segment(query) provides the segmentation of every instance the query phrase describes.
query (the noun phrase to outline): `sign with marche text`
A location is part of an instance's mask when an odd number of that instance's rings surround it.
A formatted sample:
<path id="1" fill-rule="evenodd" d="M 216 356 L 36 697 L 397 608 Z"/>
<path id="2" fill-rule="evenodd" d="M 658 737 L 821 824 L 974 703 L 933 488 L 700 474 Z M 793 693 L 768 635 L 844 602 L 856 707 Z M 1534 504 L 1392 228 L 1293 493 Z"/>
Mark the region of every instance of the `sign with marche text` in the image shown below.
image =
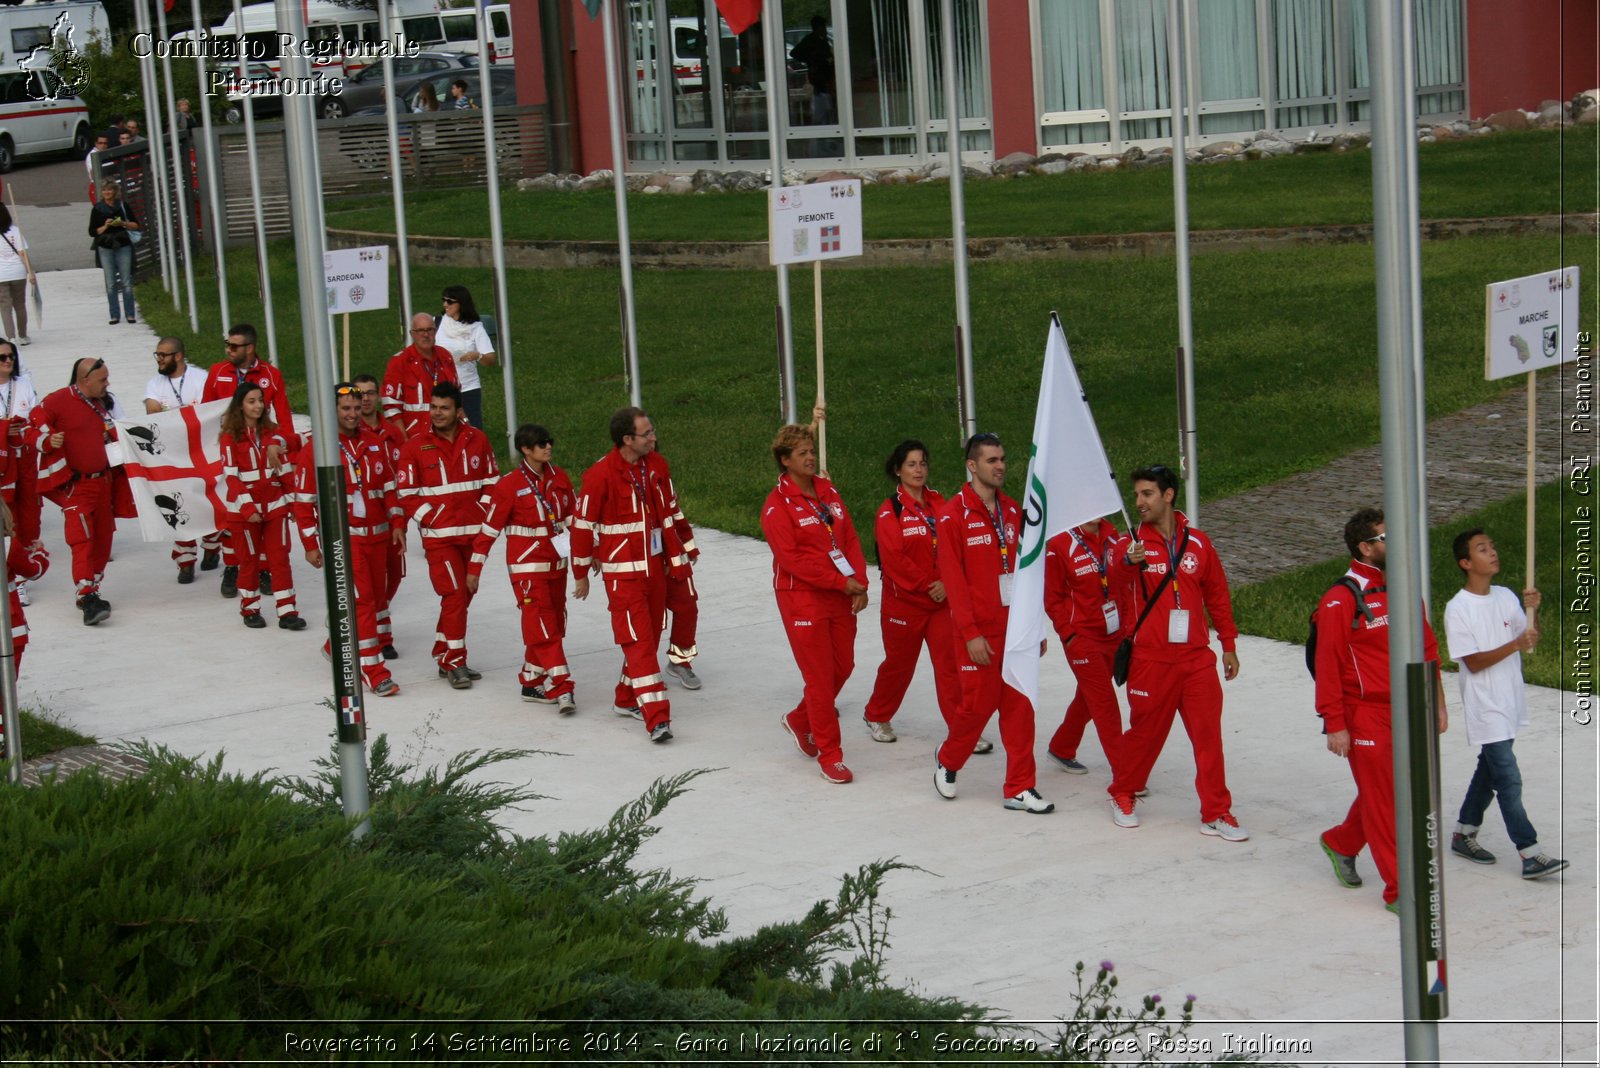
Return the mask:
<path id="1" fill-rule="evenodd" d="M 785 186 L 769 190 L 769 249 L 771 264 L 789 264 L 858 256 L 862 255 L 862 183 L 858 178 L 799 186 Z"/>
<path id="2" fill-rule="evenodd" d="M 1578 352 L 1580 268 L 1575 265 L 1557 270 L 1489 284 L 1486 288 L 1485 378 L 1490 381 L 1520 375 L 1575 360 Z"/>

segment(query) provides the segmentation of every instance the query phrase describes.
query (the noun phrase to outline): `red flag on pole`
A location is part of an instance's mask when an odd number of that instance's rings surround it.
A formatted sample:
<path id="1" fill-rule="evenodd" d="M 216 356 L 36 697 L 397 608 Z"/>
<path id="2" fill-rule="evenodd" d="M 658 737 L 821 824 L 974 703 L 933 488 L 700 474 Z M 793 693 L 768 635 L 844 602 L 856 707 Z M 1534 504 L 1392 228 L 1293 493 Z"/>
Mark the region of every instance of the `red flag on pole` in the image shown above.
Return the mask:
<path id="1" fill-rule="evenodd" d="M 740 34 L 760 19 L 762 7 L 762 0 L 716 0 L 716 5 L 720 14 L 734 34 Z"/>

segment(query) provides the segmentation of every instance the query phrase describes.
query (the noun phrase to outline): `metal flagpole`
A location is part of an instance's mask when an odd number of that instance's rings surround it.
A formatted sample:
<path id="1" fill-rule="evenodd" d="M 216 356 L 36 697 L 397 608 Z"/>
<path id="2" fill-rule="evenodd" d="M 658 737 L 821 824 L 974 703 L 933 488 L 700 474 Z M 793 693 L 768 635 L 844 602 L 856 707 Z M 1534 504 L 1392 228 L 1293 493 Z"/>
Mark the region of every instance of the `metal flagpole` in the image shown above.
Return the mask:
<path id="1" fill-rule="evenodd" d="M 393 69 L 393 55 L 395 40 L 391 35 L 395 24 L 392 15 L 395 0 L 378 0 L 381 41 L 386 44 L 381 59 L 385 91 L 385 109 L 388 137 L 390 179 L 396 224 L 397 249 L 400 269 L 402 320 L 402 340 L 407 339 L 410 318 L 419 310 L 414 306 L 410 272 L 408 228 L 397 116 L 398 103 L 396 99 Z M 420 154 L 423 124 L 417 124 L 414 128 L 412 150 Z"/>
<path id="2" fill-rule="evenodd" d="M 356 634 L 348 520 L 332 383 L 333 354 L 331 330 L 324 279 L 325 230 L 312 98 L 303 94 L 284 97 L 285 146 L 296 256 L 318 495 L 319 531 L 323 546 L 343 809 L 347 817 L 365 817 L 369 807 L 365 747 L 366 727 Z M 302 0 L 275 0 L 276 25 L 298 42 L 307 40 Z M 284 74 L 291 79 L 310 79 L 310 67 L 305 55 L 297 52 L 284 56 Z M 362 838 L 371 826 L 364 820 L 352 834 Z"/>
<path id="3" fill-rule="evenodd" d="M 763 0 L 762 27 L 765 60 L 764 71 L 767 87 L 767 108 L 772 189 L 783 187 L 784 143 L 788 97 L 787 65 L 784 59 L 782 20 L 778 13 L 776 0 Z M 797 419 L 796 385 L 788 265 L 779 263 L 776 267 L 778 301 L 776 310 L 778 352 L 780 371 L 780 401 L 784 423 L 794 424 Z"/>
<path id="4" fill-rule="evenodd" d="M 602 23 L 606 65 L 611 147 L 614 174 L 613 179 L 617 218 L 619 251 L 621 263 L 621 310 L 625 352 L 625 367 L 631 405 L 642 406 L 632 270 L 626 191 L 626 159 L 624 145 L 615 25 L 615 0 L 602 0 Z"/>
<path id="5" fill-rule="evenodd" d="M 193 269 L 193 260 L 190 233 L 191 226 L 188 169 L 184 164 L 176 120 L 170 53 L 165 51 L 162 58 L 167 119 L 167 128 L 171 133 L 171 158 L 176 212 L 179 223 L 175 230 L 182 245 L 183 269 L 191 330 L 199 333 L 199 320 Z M 164 41 L 169 40 L 165 15 L 165 3 L 158 0 L 156 8 L 160 39 Z M 163 138 L 159 121 L 152 121 L 152 139 Z M 155 115 L 147 113 L 153 120 Z"/>
<path id="6" fill-rule="evenodd" d="M 1179 393 L 1180 464 L 1185 486 L 1185 511 L 1190 524 L 1200 524 L 1200 496 L 1198 480 L 1193 318 L 1189 250 L 1189 220 L 1186 173 L 1187 165 L 1187 65 L 1185 0 L 1169 0 L 1169 70 L 1175 223 L 1175 243 L 1180 334 L 1181 386 Z"/>
<path id="7" fill-rule="evenodd" d="M 254 162 L 259 159 L 252 106 L 246 101 L 241 103 L 247 149 L 245 165 L 249 173 L 252 209 L 260 287 L 264 308 L 269 362 L 278 365 L 278 349 L 276 339 L 275 314 L 259 171 Z M 234 21 L 237 31 L 239 78 L 243 81 L 249 77 L 243 28 L 242 0 L 233 0 Z M 230 329 L 233 324 L 224 322 L 224 329 Z"/>
<path id="8" fill-rule="evenodd" d="M 506 275 L 500 181 L 494 118 L 493 91 L 487 34 L 488 12 L 480 6 L 477 11 L 480 83 L 480 97 L 486 158 L 486 177 L 492 239 L 491 246 L 496 292 L 496 303 L 499 319 L 496 352 L 501 364 L 506 420 L 506 433 L 511 456 L 517 455 L 514 440 L 518 424 L 516 391 L 513 378 L 509 294 Z"/>
<path id="9" fill-rule="evenodd" d="M 1405 1052 L 1408 1064 L 1436 1063 L 1439 1055 L 1437 1020 L 1447 1015 L 1441 838 L 1434 668 L 1423 661 L 1423 619 L 1421 612 L 1428 595 L 1425 458 L 1418 420 L 1422 359 L 1413 51 L 1414 29 L 1411 4 L 1371 0 L 1368 5 L 1368 46 L 1371 59 L 1373 196 L 1385 513 L 1388 533 L 1386 574 L 1389 593 L 1389 642 L 1398 853 L 1400 929 Z"/>
<path id="10" fill-rule="evenodd" d="M 956 43 L 953 0 L 942 0 L 941 9 L 943 61 L 943 74 L 948 125 L 947 148 L 949 155 L 953 261 L 954 265 L 956 312 L 956 342 L 959 370 L 958 382 L 963 442 L 976 433 L 975 383 L 972 360 L 970 303 L 968 289 L 966 225 L 964 205 L 964 172 L 960 149 L 960 116 L 957 87 Z"/>
<path id="11" fill-rule="evenodd" d="M 210 223 L 218 290 L 220 316 L 224 330 L 232 323 L 224 240 L 224 212 L 219 193 L 218 168 L 215 156 L 220 143 L 213 137 L 211 113 L 203 94 L 198 104 L 205 145 L 204 160 L 208 203 L 210 208 Z M 206 84 L 204 49 L 197 48 L 195 58 L 197 81 L 204 95 Z M 197 36 L 202 26 L 201 0 L 191 0 L 193 27 Z M 194 131 L 191 126 L 191 144 Z"/>
<path id="12" fill-rule="evenodd" d="M 165 188 L 160 176 L 165 173 L 165 157 L 161 140 L 157 132 L 159 125 L 159 86 L 154 67 L 155 61 L 153 52 L 140 59 L 141 82 L 146 103 L 146 115 L 149 122 L 149 170 L 156 180 L 144 182 L 147 215 L 153 198 L 159 231 L 161 271 L 163 284 L 168 291 L 175 309 L 182 308 L 176 273 L 176 247 L 173 241 L 171 222 Z M 137 32 L 148 35 L 152 32 L 147 0 L 135 0 Z"/>

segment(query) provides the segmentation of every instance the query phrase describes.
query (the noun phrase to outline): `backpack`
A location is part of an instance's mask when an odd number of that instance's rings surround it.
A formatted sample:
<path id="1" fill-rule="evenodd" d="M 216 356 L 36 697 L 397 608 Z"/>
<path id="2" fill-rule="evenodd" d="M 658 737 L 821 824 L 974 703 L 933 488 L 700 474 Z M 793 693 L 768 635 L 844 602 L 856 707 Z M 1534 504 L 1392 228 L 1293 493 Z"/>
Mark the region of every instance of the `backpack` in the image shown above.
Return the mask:
<path id="1" fill-rule="evenodd" d="M 1350 622 L 1352 631 L 1358 626 L 1359 619 L 1364 618 L 1370 626 L 1375 618 L 1366 602 L 1365 594 L 1358 583 L 1347 575 L 1342 577 L 1329 588 L 1327 593 L 1340 586 L 1350 589 L 1355 599 L 1357 612 Z M 1316 651 L 1318 635 L 1316 621 L 1316 610 L 1314 609 L 1309 618 L 1309 629 L 1305 647 L 1305 662 L 1308 671 L 1315 680 Z M 1386 586 L 1374 586 L 1370 592 L 1377 593 L 1386 592 Z"/>

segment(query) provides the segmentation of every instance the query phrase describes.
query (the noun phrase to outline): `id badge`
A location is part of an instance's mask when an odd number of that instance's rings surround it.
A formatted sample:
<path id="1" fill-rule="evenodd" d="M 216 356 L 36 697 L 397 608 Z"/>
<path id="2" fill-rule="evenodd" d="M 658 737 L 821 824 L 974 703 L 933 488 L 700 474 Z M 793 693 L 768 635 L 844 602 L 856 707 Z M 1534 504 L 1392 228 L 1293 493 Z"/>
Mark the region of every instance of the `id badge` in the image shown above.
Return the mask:
<path id="1" fill-rule="evenodd" d="M 1168 643 L 1173 644 L 1187 644 L 1189 639 L 1189 610 L 1183 609 L 1173 609 L 1169 614 L 1169 620 Z"/>
<path id="2" fill-rule="evenodd" d="M 1008 607 L 1011 603 L 1014 585 L 1015 573 L 1002 573 L 999 577 L 999 591 L 1000 603 L 1002 607 Z"/>
<path id="3" fill-rule="evenodd" d="M 662 531 L 658 528 L 650 530 L 649 541 L 649 551 L 650 555 L 660 555 L 663 551 Z"/>
<path id="4" fill-rule="evenodd" d="M 830 558 L 839 572 L 848 578 L 855 576 L 855 570 L 841 550 L 836 548 L 830 551 Z"/>
<path id="5" fill-rule="evenodd" d="M 1120 619 L 1116 602 L 1107 600 L 1102 605 L 1102 609 L 1107 635 L 1117 635 L 1120 631 Z"/>
<path id="6" fill-rule="evenodd" d="M 551 545 L 560 559 L 569 559 L 571 554 L 570 543 L 570 532 L 562 531 L 553 535 L 550 539 Z"/>

